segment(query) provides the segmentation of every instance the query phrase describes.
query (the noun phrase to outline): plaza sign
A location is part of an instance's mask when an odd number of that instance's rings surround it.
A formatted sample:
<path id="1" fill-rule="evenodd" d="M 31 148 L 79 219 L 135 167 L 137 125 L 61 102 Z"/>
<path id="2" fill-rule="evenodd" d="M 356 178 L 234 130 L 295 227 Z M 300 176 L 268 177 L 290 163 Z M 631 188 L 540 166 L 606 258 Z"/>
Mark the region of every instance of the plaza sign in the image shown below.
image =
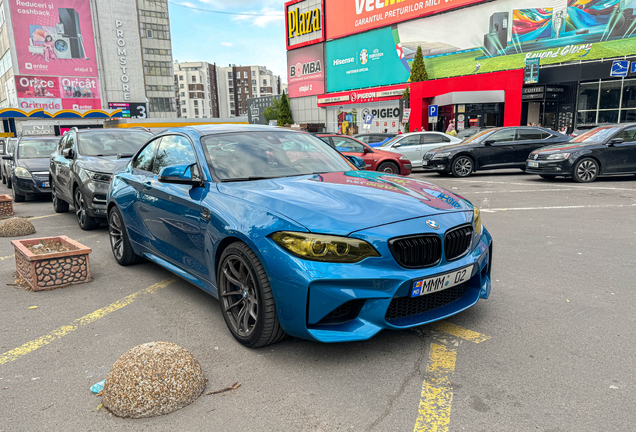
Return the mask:
<path id="1" fill-rule="evenodd" d="M 286 35 L 287 49 L 289 50 L 317 43 L 324 41 L 324 37 L 323 0 L 293 0 L 285 4 Z"/>

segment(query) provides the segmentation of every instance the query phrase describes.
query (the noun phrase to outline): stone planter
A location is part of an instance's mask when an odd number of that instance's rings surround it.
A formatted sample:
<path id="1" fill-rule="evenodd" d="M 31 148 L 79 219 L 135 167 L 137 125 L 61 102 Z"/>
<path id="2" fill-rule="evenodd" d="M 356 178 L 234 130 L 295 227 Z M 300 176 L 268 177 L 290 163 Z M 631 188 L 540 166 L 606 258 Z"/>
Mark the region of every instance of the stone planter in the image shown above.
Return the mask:
<path id="1" fill-rule="evenodd" d="M 15 250 L 16 270 L 34 291 L 48 290 L 75 284 L 91 282 L 89 258 L 89 253 L 93 250 L 65 236 L 38 238 L 11 241 Z M 32 253 L 27 247 L 39 244 L 43 240 L 59 242 L 72 249 L 68 251 L 39 254 Z"/>
<path id="2" fill-rule="evenodd" d="M 0 217 L 8 216 L 12 216 L 14 215 L 13 204 L 13 198 L 9 195 L 0 195 Z"/>

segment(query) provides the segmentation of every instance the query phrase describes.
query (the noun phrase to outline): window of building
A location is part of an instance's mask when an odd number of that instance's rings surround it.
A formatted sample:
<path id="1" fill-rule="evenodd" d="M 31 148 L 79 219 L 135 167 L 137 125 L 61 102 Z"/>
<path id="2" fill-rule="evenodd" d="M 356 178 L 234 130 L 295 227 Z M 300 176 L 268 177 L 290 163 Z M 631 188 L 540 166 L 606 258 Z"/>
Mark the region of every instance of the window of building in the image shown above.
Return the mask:
<path id="1" fill-rule="evenodd" d="M 229 91 L 230 94 L 234 94 L 234 89 L 232 88 L 230 88 Z"/>
<path id="2" fill-rule="evenodd" d="M 231 81 L 229 81 L 229 87 L 232 88 L 233 86 L 233 82 Z"/>
<path id="3" fill-rule="evenodd" d="M 249 78 L 248 77 L 247 71 L 244 71 L 243 77 L 245 78 Z"/>
<path id="4" fill-rule="evenodd" d="M 636 79 L 623 79 L 619 80 L 602 80 L 589 83 L 581 83 L 579 87 L 577 121 L 577 125 L 592 124 L 619 123 L 633 122 L 636 121 Z"/>
<path id="5" fill-rule="evenodd" d="M 197 77 L 193 75 L 191 78 L 191 81 L 194 83 L 198 82 L 197 81 Z"/>
<path id="6" fill-rule="evenodd" d="M 265 78 L 263 81 L 263 86 L 267 86 L 267 81 Z"/>
<path id="7" fill-rule="evenodd" d="M 173 112 L 172 103 L 172 98 L 149 98 L 150 111 L 157 112 Z"/>
<path id="8" fill-rule="evenodd" d="M 185 92 L 181 92 L 180 95 L 181 97 L 185 97 Z"/>
<path id="9" fill-rule="evenodd" d="M 184 89 L 184 84 L 180 84 L 180 89 Z"/>
<path id="10" fill-rule="evenodd" d="M 186 108 L 182 108 L 182 113 L 186 113 L 187 111 L 187 109 Z"/>
<path id="11" fill-rule="evenodd" d="M 142 34 L 145 34 L 147 38 L 161 39 L 166 40 L 170 40 L 169 25 L 148 23 L 140 22 L 140 29 L 142 30 Z"/>
<path id="12" fill-rule="evenodd" d="M 198 116 L 199 114 L 199 109 L 197 108 L 195 108 L 194 111 L 195 116 Z"/>
<path id="13" fill-rule="evenodd" d="M 252 85 L 256 85 L 257 83 L 257 81 L 256 80 L 252 80 Z"/>
<path id="14" fill-rule="evenodd" d="M 198 107 L 198 100 L 195 100 L 194 102 L 194 106 L 197 107 Z"/>
<path id="15" fill-rule="evenodd" d="M 255 94 L 257 93 L 257 89 L 256 87 L 252 87 L 252 93 Z"/>
<path id="16" fill-rule="evenodd" d="M 251 71 L 251 76 L 254 77 L 256 76 L 256 71 Z"/>
<path id="17" fill-rule="evenodd" d="M 143 50 L 143 54 L 155 55 L 159 55 L 170 56 L 171 54 L 171 50 L 169 49 L 160 49 L 148 48 L 144 48 Z"/>
<path id="18" fill-rule="evenodd" d="M 228 79 L 232 79 L 233 77 L 232 72 L 228 72 Z"/>
<path id="19" fill-rule="evenodd" d="M 183 81 L 184 79 L 183 75 L 180 75 L 179 78 L 180 81 Z M 180 85 L 183 86 L 183 84 Z"/>
<path id="20" fill-rule="evenodd" d="M 241 88 L 240 87 L 237 89 L 237 93 L 240 94 L 241 94 Z"/>
<path id="21" fill-rule="evenodd" d="M 233 108 L 235 107 L 235 103 L 234 102 L 230 102 L 230 107 Z"/>
<path id="22" fill-rule="evenodd" d="M 146 85 L 146 91 L 157 91 L 174 92 L 175 90 L 175 86 L 163 85 Z"/>
<path id="23" fill-rule="evenodd" d="M 231 116 L 232 114 L 234 117 L 235 113 L 235 110 L 231 110 L 230 114 L 231 112 Z"/>
<path id="24" fill-rule="evenodd" d="M 144 17 L 155 18 L 159 18 L 168 19 L 168 14 L 164 12 L 160 12 L 147 10 L 143 10 L 139 9 L 139 15 Z"/>
<path id="25" fill-rule="evenodd" d="M 145 75 L 156 76 L 172 76 L 172 66 L 171 62 L 165 61 L 150 61 L 144 60 L 143 62 Z"/>

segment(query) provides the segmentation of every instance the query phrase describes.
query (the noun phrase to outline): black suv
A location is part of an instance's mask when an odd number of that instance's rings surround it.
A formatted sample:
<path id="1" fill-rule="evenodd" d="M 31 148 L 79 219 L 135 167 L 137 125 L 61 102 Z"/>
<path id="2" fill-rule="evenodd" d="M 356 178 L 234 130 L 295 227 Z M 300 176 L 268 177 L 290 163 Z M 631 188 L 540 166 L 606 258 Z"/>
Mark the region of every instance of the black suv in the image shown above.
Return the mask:
<path id="1" fill-rule="evenodd" d="M 141 146 L 153 135 L 149 132 L 140 130 L 111 129 L 72 129 L 65 134 L 50 159 L 49 170 L 54 210 L 59 213 L 68 211 L 70 203 L 74 206 L 80 228 L 84 230 L 94 229 L 100 224 L 100 220 L 107 217 L 106 208 L 108 188 L 112 174 L 120 168 L 124 167 Z"/>

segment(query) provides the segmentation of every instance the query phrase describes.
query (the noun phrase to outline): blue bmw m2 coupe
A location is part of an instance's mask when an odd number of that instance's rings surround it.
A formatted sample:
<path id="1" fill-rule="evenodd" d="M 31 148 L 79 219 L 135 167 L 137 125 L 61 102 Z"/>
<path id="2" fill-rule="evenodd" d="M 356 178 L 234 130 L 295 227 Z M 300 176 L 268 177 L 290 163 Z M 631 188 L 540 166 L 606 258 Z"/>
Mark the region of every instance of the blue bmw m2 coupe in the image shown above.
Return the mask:
<path id="1" fill-rule="evenodd" d="M 131 265 L 143 257 L 164 267 L 218 298 L 221 312 L 233 336 L 245 346 L 259 347 L 274 343 L 288 335 L 324 342 L 367 340 L 383 329 L 404 329 L 443 319 L 466 309 L 489 296 L 491 287 L 492 239 L 482 224 L 479 210 L 463 198 L 427 182 L 376 172 L 359 171 L 332 147 L 310 134 L 271 127 L 249 126 L 201 126 L 171 130 L 152 137 L 131 160 L 125 169 L 112 177 L 108 201 L 110 240 L 115 259 L 122 265 Z"/>

